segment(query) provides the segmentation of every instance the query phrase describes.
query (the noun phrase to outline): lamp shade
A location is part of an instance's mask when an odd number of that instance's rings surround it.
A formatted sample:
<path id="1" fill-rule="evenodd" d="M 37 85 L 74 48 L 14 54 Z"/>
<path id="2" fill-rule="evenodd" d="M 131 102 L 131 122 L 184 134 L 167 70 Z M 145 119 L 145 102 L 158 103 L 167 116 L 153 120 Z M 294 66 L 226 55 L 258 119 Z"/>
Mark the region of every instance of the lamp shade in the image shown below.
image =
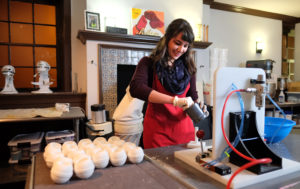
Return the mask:
<path id="1" fill-rule="evenodd" d="M 256 44 L 256 53 L 262 53 L 262 51 L 264 47 L 264 43 L 260 41 L 257 41 Z"/>

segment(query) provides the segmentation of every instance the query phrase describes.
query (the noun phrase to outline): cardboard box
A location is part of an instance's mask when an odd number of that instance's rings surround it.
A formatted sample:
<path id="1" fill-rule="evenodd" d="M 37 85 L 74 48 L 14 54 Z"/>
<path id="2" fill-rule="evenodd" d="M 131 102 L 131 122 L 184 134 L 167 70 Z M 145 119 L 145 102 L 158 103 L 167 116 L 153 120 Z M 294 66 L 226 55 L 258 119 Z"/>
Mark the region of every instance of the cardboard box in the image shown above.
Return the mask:
<path id="1" fill-rule="evenodd" d="M 287 87 L 289 92 L 300 92 L 300 82 L 288 82 L 288 86 Z"/>

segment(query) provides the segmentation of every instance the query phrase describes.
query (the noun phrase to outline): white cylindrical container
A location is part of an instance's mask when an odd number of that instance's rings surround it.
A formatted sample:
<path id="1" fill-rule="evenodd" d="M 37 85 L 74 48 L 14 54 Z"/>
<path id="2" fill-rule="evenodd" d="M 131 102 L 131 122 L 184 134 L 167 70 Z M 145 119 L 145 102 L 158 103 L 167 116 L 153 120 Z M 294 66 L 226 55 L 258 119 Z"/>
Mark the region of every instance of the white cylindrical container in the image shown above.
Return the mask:
<path id="1" fill-rule="evenodd" d="M 106 122 L 106 120 L 105 105 L 103 104 L 95 104 L 91 106 L 92 116 L 92 121 L 90 122 L 95 123 L 102 123 Z"/>

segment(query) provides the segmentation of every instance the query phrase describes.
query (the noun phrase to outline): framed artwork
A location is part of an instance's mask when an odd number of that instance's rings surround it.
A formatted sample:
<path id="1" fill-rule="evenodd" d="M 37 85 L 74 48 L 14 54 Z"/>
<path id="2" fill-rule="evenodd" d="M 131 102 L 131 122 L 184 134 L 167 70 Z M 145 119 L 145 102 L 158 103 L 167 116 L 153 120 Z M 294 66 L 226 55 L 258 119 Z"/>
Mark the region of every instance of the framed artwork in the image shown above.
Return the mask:
<path id="1" fill-rule="evenodd" d="M 100 31 L 100 14 L 98 13 L 87 11 L 85 11 L 85 29 L 87 30 L 91 30 Z"/>
<path id="2" fill-rule="evenodd" d="M 165 32 L 164 27 L 164 12 L 157 11 L 144 9 L 134 8 L 132 8 L 132 21 L 133 35 L 144 35 L 163 36 Z"/>

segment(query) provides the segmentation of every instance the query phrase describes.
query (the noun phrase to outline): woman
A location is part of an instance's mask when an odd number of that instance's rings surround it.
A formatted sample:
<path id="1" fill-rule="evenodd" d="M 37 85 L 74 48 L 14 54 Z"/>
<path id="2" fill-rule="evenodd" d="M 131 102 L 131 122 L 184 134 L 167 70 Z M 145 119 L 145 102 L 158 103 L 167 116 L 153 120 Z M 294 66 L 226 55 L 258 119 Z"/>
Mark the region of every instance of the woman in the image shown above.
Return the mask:
<path id="1" fill-rule="evenodd" d="M 130 84 L 130 92 L 133 97 L 141 99 L 148 102 L 146 113 L 144 120 L 144 127 L 143 138 L 144 148 L 149 148 L 166 146 L 184 143 L 194 140 L 195 136 L 193 123 L 191 119 L 187 116 L 183 110 L 189 106 L 198 99 L 196 88 L 196 67 L 191 54 L 191 47 L 194 40 L 194 35 L 190 25 L 185 19 L 175 19 L 168 27 L 165 34 L 161 39 L 149 57 L 143 57 L 138 64 Z"/>

